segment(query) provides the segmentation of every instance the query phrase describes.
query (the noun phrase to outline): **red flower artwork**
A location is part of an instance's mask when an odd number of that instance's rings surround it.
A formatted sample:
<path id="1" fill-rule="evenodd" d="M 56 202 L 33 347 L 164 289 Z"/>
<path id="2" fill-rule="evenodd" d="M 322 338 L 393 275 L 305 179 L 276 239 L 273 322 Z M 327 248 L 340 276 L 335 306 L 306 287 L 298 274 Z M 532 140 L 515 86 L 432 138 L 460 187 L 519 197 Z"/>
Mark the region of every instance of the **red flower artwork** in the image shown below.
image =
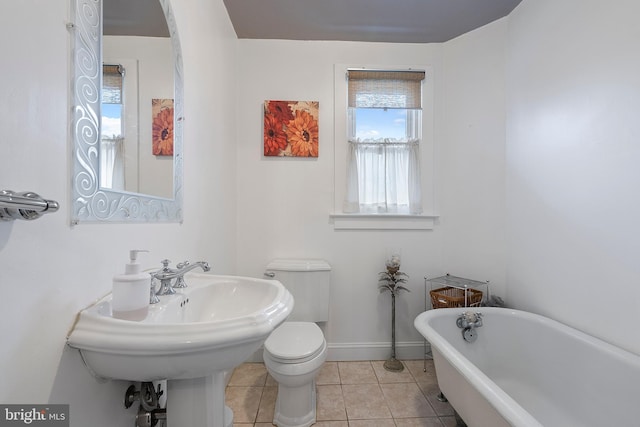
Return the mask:
<path id="1" fill-rule="evenodd" d="M 158 156 L 172 156 L 174 144 L 173 138 L 174 122 L 174 108 L 172 99 L 152 99 L 152 114 L 153 118 L 152 127 L 152 154 Z"/>
<path id="2" fill-rule="evenodd" d="M 290 121 L 287 127 L 287 138 L 291 145 L 291 151 L 294 156 L 311 157 L 318 157 L 318 123 L 310 114 L 305 111 L 297 111 L 294 119 Z"/>
<path id="3" fill-rule="evenodd" d="M 287 138 L 285 133 L 282 128 L 282 122 L 278 120 L 276 116 L 268 114 L 265 114 L 264 119 L 264 156 L 275 156 L 287 146 Z"/>
<path id="4" fill-rule="evenodd" d="M 289 105 L 290 103 L 287 101 L 267 101 L 266 108 L 268 109 L 268 113 L 276 118 L 280 123 L 286 123 L 293 118 L 293 113 Z"/>
<path id="5" fill-rule="evenodd" d="M 312 102 L 298 101 L 264 101 L 264 156 L 318 157 L 318 118 L 319 104 L 316 100 Z"/>

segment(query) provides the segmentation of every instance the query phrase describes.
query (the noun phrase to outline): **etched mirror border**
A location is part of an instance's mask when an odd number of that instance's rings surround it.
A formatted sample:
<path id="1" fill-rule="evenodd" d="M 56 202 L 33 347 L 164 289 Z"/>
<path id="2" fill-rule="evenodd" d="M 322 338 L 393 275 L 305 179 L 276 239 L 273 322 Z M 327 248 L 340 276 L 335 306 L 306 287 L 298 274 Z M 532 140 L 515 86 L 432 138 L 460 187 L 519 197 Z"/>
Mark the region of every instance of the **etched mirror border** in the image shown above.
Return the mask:
<path id="1" fill-rule="evenodd" d="M 172 42 L 175 69 L 174 74 L 174 199 L 168 199 L 132 193 L 100 188 L 99 163 L 100 120 L 102 25 L 102 0 L 71 0 L 74 23 L 71 27 L 73 33 L 71 99 L 73 104 L 71 131 L 73 142 L 72 202 L 71 220 L 72 224 L 84 222 L 182 222 L 183 132 L 183 98 L 182 61 L 181 50 L 175 20 L 168 0 L 159 0 L 165 15 Z"/>

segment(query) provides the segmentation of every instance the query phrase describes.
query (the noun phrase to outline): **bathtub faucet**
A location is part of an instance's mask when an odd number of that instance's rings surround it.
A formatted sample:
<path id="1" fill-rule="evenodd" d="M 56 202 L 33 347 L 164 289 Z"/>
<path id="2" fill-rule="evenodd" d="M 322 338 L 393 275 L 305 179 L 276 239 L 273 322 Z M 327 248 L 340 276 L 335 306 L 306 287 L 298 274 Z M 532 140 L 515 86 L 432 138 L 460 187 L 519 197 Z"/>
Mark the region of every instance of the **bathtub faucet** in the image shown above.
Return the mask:
<path id="1" fill-rule="evenodd" d="M 482 314 L 478 312 L 473 312 L 467 311 L 464 312 L 457 318 L 456 323 L 457 326 L 462 329 L 471 329 L 483 326 L 482 325 Z"/>
<path id="2" fill-rule="evenodd" d="M 470 343 L 475 342 L 477 338 L 477 334 L 475 329 L 482 326 L 482 314 L 478 312 L 472 312 L 468 311 L 463 313 L 456 319 L 456 325 L 462 329 L 462 335 L 464 340 Z"/>

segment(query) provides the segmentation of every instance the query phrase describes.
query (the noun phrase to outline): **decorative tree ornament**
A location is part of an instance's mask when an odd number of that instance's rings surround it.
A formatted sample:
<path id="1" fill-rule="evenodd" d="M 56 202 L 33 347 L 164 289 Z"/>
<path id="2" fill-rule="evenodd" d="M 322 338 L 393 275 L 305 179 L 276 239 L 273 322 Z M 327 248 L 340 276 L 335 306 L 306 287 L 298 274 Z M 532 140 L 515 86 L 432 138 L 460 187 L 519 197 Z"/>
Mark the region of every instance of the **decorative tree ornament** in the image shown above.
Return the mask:
<path id="1" fill-rule="evenodd" d="M 395 297 L 401 290 L 410 291 L 404 285 L 407 281 L 408 275 L 400 271 L 400 257 L 397 255 L 392 255 L 390 259 L 386 261 L 386 271 L 380 272 L 378 281 L 380 292 L 390 291 L 392 299 L 392 344 L 391 357 L 385 361 L 384 368 L 389 371 L 399 372 L 403 370 L 404 366 L 400 361 L 396 359 L 395 343 Z"/>

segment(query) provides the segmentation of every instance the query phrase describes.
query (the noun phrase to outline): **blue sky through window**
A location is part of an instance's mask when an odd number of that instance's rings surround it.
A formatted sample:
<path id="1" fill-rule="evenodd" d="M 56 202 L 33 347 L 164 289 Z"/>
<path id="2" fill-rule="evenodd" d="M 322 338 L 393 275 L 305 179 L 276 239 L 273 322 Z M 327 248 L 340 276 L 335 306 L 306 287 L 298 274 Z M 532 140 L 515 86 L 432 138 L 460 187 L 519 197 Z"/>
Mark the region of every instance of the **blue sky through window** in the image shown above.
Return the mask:
<path id="1" fill-rule="evenodd" d="M 102 136 L 107 138 L 120 137 L 122 136 L 122 104 L 103 104 L 101 104 L 101 112 L 102 116 L 101 131 Z"/>
<path id="2" fill-rule="evenodd" d="M 401 109 L 363 108 L 355 108 L 356 118 L 356 137 L 362 141 L 380 141 L 386 139 L 407 141 L 407 131 L 406 127 L 407 117 L 407 109 Z"/>

